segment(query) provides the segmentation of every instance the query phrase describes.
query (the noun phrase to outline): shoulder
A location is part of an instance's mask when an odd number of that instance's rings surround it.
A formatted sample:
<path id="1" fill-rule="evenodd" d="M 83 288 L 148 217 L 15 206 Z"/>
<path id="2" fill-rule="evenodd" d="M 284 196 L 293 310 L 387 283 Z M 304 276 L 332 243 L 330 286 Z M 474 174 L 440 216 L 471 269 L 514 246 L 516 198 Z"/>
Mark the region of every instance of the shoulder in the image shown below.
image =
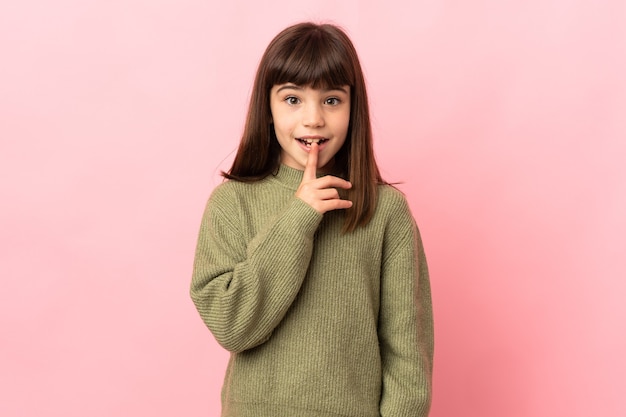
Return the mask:
<path id="1" fill-rule="evenodd" d="M 234 201 L 239 201 L 246 200 L 252 197 L 264 180 L 252 182 L 245 182 L 234 180 L 226 180 L 214 188 L 209 197 L 209 204 L 214 204 L 218 205 L 225 204 L 230 204 Z"/>
<path id="2" fill-rule="evenodd" d="M 239 190 L 244 183 L 238 181 L 232 180 L 225 180 L 220 184 L 215 187 L 210 194 L 209 201 L 212 201 L 224 199 L 228 199 L 238 194 Z"/>
<path id="3" fill-rule="evenodd" d="M 381 185 L 379 188 L 379 196 L 376 214 L 378 221 L 384 223 L 384 246 L 387 260 L 396 254 L 407 253 L 415 254 L 413 251 L 421 246 L 421 240 L 419 230 L 405 194 L 397 188 L 391 185 Z"/>
<path id="4" fill-rule="evenodd" d="M 391 185 L 380 185 L 378 201 L 374 219 L 379 224 L 381 224 L 385 231 L 385 239 L 402 241 L 406 240 L 410 240 L 417 227 L 416 223 L 405 194 L 397 188 Z"/>
<path id="5" fill-rule="evenodd" d="M 406 200 L 405 194 L 393 185 L 386 184 L 382 184 L 378 186 L 379 196 L 379 200 L 387 202 L 394 204 L 405 204 Z"/>
<path id="6" fill-rule="evenodd" d="M 412 215 L 405 194 L 394 186 L 385 184 L 383 185 L 379 185 L 378 190 L 377 213 L 383 214 L 389 216 L 407 216 L 412 218 Z"/>
<path id="7" fill-rule="evenodd" d="M 282 188 L 271 181 L 271 177 L 249 182 L 234 180 L 226 180 L 214 188 L 210 194 L 206 207 L 207 211 L 216 211 L 226 215 L 239 211 L 245 211 L 253 207 L 258 207 L 263 201 L 279 199 Z"/>
<path id="8" fill-rule="evenodd" d="M 204 217 L 213 221 L 218 221 L 230 219 L 237 216 L 236 212 L 252 198 L 247 197 L 251 192 L 246 190 L 252 186 L 253 184 L 232 180 L 226 180 L 214 188 L 211 192 L 205 207 Z"/>
<path id="9" fill-rule="evenodd" d="M 214 188 L 211 192 L 206 203 L 203 215 L 203 222 L 208 226 L 216 230 L 221 230 L 225 228 L 231 230 L 237 230 L 245 219 L 251 207 L 255 205 L 258 199 L 259 187 L 262 181 L 246 182 L 235 180 L 225 180 Z"/>

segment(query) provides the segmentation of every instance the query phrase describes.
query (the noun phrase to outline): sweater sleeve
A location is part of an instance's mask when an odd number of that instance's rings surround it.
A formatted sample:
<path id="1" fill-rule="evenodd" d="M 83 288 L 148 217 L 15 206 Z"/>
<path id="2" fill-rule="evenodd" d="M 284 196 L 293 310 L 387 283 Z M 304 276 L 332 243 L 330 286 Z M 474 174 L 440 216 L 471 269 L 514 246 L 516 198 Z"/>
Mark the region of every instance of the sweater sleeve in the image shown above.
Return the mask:
<path id="1" fill-rule="evenodd" d="M 201 317 L 216 339 L 224 348 L 232 352 L 240 352 L 254 347 L 266 341 L 280 322 L 295 298 L 306 275 L 313 247 L 313 238 L 322 216 L 301 200 L 294 197 L 286 205 L 283 210 L 262 226 L 257 235 L 248 241 L 239 229 L 238 213 L 233 208 L 233 202 L 225 200 L 222 194 L 214 192 L 207 205 L 201 225 L 195 257 L 191 288 L 191 297 Z"/>
<path id="2" fill-rule="evenodd" d="M 432 306 L 428 270 L 425 256 L 418 229 L 406 203 L 400 212 L 395 214 L 387 230 L 381 280 L 381 302 L 379 322 L 379 335 L 383 372 L 383 386 L 380 407 L 381 417 L 425 417 L 429 413 L 431 397 L 433 348 L 433 337 Z"/>

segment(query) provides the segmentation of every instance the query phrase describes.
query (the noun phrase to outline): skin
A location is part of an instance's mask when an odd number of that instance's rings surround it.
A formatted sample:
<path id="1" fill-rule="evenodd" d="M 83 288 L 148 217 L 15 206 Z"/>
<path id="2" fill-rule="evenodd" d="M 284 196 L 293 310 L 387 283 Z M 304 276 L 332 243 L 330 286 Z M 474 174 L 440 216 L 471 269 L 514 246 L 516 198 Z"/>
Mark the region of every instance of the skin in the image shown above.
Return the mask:
<path id="1" fill-rule="evenodd" d="M 288 83 L 273 86 L 270 93 L 270 105 L 275 132 L 281 148 L 281 162 L 295 169 L 304 170 L 303 178 L 295 196 L 300 198 L 321 214 L 331 210 L 344 209 L 352 206 L 351 202 L 340 198 L 337 188 L 347 189 L 351 187 L 350 182 L 335 176 L 328 175 L 317 178 L 317 170 L 328 172 L 332 166 L 336 154 L 345 142 L 350 120 L 350 87 L 346 86 L 330 89 L 315 89 Z M 321 144 L 313 143 L 308 148 L 299 139 L 322 139 Z"/>
<path id="2" fill-rule="evenodd" d="M 332 210 L 345 209 L 352 207 L 352 202 L 348 200 L 342 200 L 339 195 L 337 188 L 350 189 L 351 183 L 341 178 L 329 175 L 318 178 L 316 176 L 319 148 L 317 144 L 313 144 L 308 155 L 307 161 L 304 172 L 303 178 L 295 195 L 308 204 L 317 211 L 322 214 Z"/>

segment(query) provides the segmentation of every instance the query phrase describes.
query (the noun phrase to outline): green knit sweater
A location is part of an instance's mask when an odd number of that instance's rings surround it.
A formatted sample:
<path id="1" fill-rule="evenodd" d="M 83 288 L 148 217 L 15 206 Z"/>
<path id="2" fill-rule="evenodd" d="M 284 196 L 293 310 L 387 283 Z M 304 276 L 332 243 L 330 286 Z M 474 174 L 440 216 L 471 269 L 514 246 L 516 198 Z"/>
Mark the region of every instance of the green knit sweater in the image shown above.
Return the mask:
<path id="1" fill-rule="evenodd" d="M 404 196 L 391 186 L 380 186 L 377 210 L 369 224 L 350 233 L 342 234 L 343 211 L 331 211 L 321 215 L 294 195 L 304 172 L 282 165 L 277 174 L 253 183 L 227 181 L 216 188 L 209 199 L 200 229 L 191 287 L 191 296 L 203 320 L 219 343 L 231 353 L 222 392 L 222 417 L 356 417 L 427 416 L 430 405 L 433 346 L 432 308 L 427 266 L 418 231 Z"/>

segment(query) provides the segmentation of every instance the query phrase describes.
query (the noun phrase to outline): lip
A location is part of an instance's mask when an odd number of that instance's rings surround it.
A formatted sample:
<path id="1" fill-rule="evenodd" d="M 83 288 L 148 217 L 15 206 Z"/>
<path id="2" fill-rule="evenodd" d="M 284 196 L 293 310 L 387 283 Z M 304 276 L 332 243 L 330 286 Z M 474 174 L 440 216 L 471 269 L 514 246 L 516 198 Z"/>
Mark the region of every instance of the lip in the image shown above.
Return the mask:
<path id="1" fill-rule="evenodd" d="M 318 151 L 321 152 L 327 145 L 330 141 L 331 140 L 323 136 L 317 135 L 306 135 L 304 136 L 299 136 L 293 139 L 297 142 L 297 143 L 299 147 L 308 153 L 310 149 L 298 139 L 327 139 L 326 141 L 321 144 L 318 143 Z"/>

